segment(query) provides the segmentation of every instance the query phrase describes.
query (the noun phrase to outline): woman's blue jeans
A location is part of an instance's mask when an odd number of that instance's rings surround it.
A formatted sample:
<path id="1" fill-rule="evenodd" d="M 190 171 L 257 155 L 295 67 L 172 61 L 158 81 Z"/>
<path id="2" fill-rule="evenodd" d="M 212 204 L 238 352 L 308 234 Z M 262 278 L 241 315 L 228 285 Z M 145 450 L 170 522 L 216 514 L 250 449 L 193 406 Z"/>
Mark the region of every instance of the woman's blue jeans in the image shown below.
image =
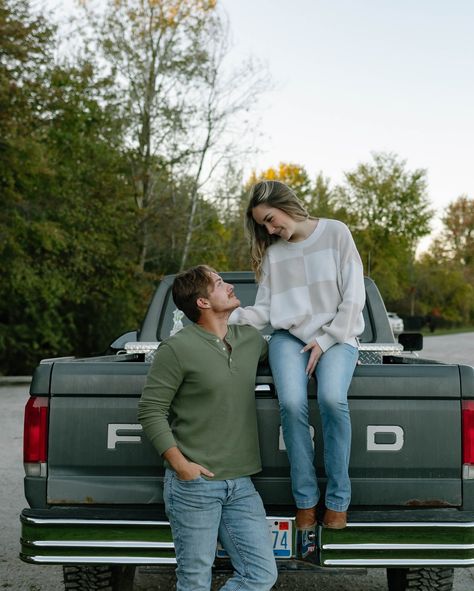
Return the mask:
<path id="1" fill-rule="evenodd" d="M 307 395 L 308 378 L 305 372 L 310 353 L 300 353 L 305 344 L 285 330 L 276 330 L 272 336 L 269 347 L 269 361 L 279 399 L 283 435 L 289 458 L 292 490 L 297 508 L 310 508 L 317 504 L 320 496 L 314 464 L 314 448 L 309 426 L 309 407 Z M 347 394 L 358 357 L 358 349 L 348 344 L 335 344 L 322 354 L 316 366 L 317 396 L 322 426 L 324 449 L 324 462 L 327 481 L 325 500 L 326 507 L 336 511 L 345 511 L 349 507 L 351 496 L 351 486 L 348 472 L 351 442 L 351 425 Z"/>

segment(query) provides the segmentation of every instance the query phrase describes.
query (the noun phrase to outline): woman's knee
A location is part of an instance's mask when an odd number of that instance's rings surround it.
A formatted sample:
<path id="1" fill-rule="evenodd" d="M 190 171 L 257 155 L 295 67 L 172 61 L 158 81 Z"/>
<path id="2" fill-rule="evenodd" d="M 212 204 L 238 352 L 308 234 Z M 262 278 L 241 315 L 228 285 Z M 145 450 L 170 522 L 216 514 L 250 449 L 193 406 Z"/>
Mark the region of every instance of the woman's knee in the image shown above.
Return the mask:
<path id="1" fill-rule="evenodd" d="M 339 396 L 335 391 L 332 396 L 331 393 L 327 394 L 318 392 L 318 403 L 321 414 L 325 414 L 334 417 L 341 415 L 347 414 L 349 411 L 349 407 L 346 393 L 341 393 Z"/>
<path id="2" fill-rule="evenodd" d="M 308 407 L 306 401 L 299 399 L 293 399 L 289 398 L 281 399 L 280 397 L 279 402 L 280 411 L 282 418 L 292 421 L 308 421 Z"/>

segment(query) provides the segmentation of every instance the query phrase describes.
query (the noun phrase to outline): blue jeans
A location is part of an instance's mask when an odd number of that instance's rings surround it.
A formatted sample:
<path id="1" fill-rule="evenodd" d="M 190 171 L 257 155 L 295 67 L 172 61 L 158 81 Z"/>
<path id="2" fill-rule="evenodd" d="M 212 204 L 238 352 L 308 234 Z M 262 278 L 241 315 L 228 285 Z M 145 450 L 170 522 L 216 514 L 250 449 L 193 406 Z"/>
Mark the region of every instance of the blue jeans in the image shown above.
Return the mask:
<path id="1" fill-rule="evenodd" d="M 216 547 L 218 538 L 228 554 L 234 568 L 234 574 L 221 589 L 227 591 L 269 591 L 277 579 L 277 570 L 274 557 L 271 537 L 262 501 L 249 476 L 230 480 L 207 480 L 201 477 L 190 481 L 183 481 L 178 479 L 175 472 L 168 469 L 165 475 L 164 496 L 166 511 L 171 525 L 177 560 L 177 591 L 210 591 L 212 575 L 211 569 L 216 555 Z"/>
<path id="2" fill-rule="evenodd" d="M 310 353 L 299 353 L 305 344 L 285 330 L 276 330 L 272 336 L 269 347 L 269 360 L 279 399 L 283 435 L 289 459 L 293 497 L 298 508 L 309 508 L 317 504 L 320 496 L 314 465 L 314 449 L 309 427 L 309 408 L 307 394 L 308 377 L 304 374 Z M 351 426 L 347 394 L 358 357 L 358 349 L 348 344 L 335 344 L 322 354 L 316 366 L 317 396 L 322 425 L 324 448 L 324 462 L 327 479 L 325 502 L 327 508 L 337 511 L 345 511 L 350 504 L 351 488 L 348 472 L 351 440 Z"/>

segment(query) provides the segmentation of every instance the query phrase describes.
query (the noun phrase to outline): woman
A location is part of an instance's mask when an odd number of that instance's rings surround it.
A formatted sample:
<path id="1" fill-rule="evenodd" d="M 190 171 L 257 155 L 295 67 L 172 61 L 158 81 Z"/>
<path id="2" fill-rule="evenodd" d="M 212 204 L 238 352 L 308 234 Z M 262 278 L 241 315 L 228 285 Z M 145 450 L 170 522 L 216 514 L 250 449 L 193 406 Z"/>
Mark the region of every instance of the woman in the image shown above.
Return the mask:
<path id="1" fill-rule="evenodd" d="M 246 226 L 250 237 L 252 262 L 259 286 L 254 307 L 239 308 L 233 314 L 229 322 L 249 324 L 262 329 L 269 321 L 274 330 L 270 343 L 269 360 L 279 399 L 283 435 L 290 463 L 292 488 L 296 506 L 296 528 L 303 530 L 312 528 L 316 523 L 316 507 L 320 496 L 313 462 L 314 458 L 313 441 L 310 433 L 307 388 L 308 379 L 315 372 L 318 386 L 317 393 L 323 432 L 325 469 L 327 477 L 323 526 L 339 530 L 346 526 L 351 487 L 348 472 L 351 438 L 351 428 L 347 393 L 358 358 L 357 339 L 364 327 L 362 312 L 365 300 L 365 293 L 362 263 L 350 232 L 344 224 L 335 220 L 312 218 L 290 188 L 279 181 L 261 181 L 252 188 L 246 215 Z"/>

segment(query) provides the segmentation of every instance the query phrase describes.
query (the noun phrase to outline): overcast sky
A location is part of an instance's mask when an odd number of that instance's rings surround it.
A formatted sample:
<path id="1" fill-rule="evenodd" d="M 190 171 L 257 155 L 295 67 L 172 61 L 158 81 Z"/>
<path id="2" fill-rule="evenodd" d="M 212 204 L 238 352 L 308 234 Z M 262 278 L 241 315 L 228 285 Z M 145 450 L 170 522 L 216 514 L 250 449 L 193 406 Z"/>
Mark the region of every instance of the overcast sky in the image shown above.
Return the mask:
<path id="1" fill-rule="evenodd" d="M 406 161 L 407 169 L 423 168 L 427 170 L 429 198 L 438 212 L 463 193 L 474 199 L 473 145 L 474 131 L 474 0 L 269 0 L 219 0 L 230 20 L 234 59 L 251 55 L 267 64 L 275 88 L 265 96 L 261 105 L 259 129 L 263 135 L 260 147 L 262 151 L 248 166 L 260 170 L 284 161 L 303 165 L 313 179 L 320 171 L 335 184 L 343 179 L 343 172 L 354 169 L 358 163 L 370 161 L 372 151 L 391 151 Z M 48 5 L 64 7 L 73 0 L 45 0 Z"/>
<path id="2" fill-rule="evenodd" d="M 474 0 L 291 0 L 222 0 L 232 26 L 234 50 L 244 54 L 251 54 L 268 63 L 276 88 L 266 99 L 261 119 L 262 130 L 267 137 L 257 163 L 259 169 L 285 161 L 303 164 L 312 177 L 321 171 L 335 183 L 341 180 L 344 171 L 352 170 L 360 162 L 369 161 L 374 150 L 394 152 L 407 162 L 407 169 L 427 168 L 429 198 L 438 212 L 463 193 L 474 199 Z"/>

